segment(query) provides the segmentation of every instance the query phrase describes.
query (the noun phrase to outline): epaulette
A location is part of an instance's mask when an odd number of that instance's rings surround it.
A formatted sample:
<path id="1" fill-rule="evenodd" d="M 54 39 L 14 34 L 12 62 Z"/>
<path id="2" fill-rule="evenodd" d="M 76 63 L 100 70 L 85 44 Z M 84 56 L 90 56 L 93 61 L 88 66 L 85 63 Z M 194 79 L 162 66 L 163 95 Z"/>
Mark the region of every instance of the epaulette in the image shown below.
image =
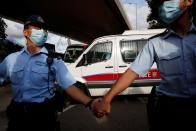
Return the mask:
<path id="1" fill-rule="evenodd" d="M 165 29 L 165 31 L 161 33 L 155 35 L 149 38 L 148 39 L 148 40 L 159 37 L 164 36 L 167 32 L 168 34 L 168 29 Z"/>

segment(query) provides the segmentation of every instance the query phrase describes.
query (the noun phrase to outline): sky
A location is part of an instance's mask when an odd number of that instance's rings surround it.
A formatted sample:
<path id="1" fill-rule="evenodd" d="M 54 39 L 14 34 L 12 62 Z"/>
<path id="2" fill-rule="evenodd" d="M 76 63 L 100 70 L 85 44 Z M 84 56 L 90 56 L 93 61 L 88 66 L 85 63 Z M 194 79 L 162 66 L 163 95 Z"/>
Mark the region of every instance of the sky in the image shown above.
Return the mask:
<path id="1" fill-rule="evenodd" d="M 150 13 L 150 9 L 149 9 L 147 4 L 145 0 L 122 0 L 124 7 L 126 11 L 125 12 L 127 13 L 128 19 L 130 19 L 132 27 L 134 28 L 132 29 L 144 30 L 148 28 L 148 24 L 146 20 L 149 13 Z"/>
<path id="2" fill-rule="evenodd" d="M 123 6 L 127 15 L 128 18 L 131 23 L 132 29 L 143 30 L 147 29 L 148 28 L 148 24 L 146 21 L 146 19 L 149 13 L 149 9 L 147 4 L 145 0 L 122 0 Z M 23 25 L 12 21 L 8 20 L 5 19 L 5 21 L 8 26 L 6 32 L 8 35 L 8 39 L 18 44 L 25 45 L 26 42 L 24 38 L 22 33 L 23 29 Z M 67 38 L 64 36 L 59 36 L 50 32 L 49 31 L 49 36 L 47 42 L 48 43 L 52 43 L 56 45 L 56 51 L 59 52 L 63 52 L 66 50 L 67 44 Z"/>
<path id="3" fill-rule="evenodd" d="M 6 23 L 8 26 L 6 30 L 6 32 L 7 36 L 8 34 L 7 39 L 15 43 L 20 45 L 25 46 L 26 41 L 24 37 L 23 36 L 23 26 L 24 28 L 23 24 L 18 23 L 5 19 L 4 19 Z M 64 36 L 60 36 L 53 33 L 49 32 L 47 41 L 45 42 L 48 43 L 54 44 L 56 45 L 55 47 L 56 51 L 60 53 L 64 53 L 66 49 L 67 45 L 68 38 Z"/>

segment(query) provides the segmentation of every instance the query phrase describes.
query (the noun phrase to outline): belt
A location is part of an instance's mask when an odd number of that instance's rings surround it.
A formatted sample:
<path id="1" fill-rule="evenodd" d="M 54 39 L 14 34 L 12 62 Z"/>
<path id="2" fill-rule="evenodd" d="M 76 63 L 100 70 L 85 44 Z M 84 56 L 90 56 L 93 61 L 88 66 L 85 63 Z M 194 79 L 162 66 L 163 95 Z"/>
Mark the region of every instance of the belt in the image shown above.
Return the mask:
<path id="1" fill-rule="evenodd" d="M 43 112 L 50 111 L 54 111 L 54 103 L 52 101 L 48 101 L 39 103 L 33 102 L 17 102 L 13 100 L 12 99 L 10 106 L 14 109 L 19 111 L 30 112 Z"/>

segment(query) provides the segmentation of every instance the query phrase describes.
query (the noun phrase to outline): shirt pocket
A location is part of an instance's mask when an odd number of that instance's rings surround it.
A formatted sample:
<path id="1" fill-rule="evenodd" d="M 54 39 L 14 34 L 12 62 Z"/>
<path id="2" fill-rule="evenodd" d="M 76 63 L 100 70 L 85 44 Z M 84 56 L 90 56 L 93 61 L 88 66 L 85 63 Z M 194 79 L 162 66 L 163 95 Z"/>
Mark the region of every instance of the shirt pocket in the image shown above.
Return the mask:
<path id="1" fill-rule="evenodd" d="M 182 74 L 181 63 L 182 65 L 181 61 L 180 57 L 181 59 L 181 57 L 180 53 L 176 52 L 175 53 L 171 53 L 167 55 L 163 56 L 160 56 L 159 59 L 159 69 L 161 73 L 167 76 L 177 75 Z"/>
<path id="2" fill-rule="evenodd" d="M 35 65 L 37 66 L 33 66 L 32 69 L 32 74 L 31 79 L 32 77 L 32 82 L 34 85 L 41 86 L 45 86 L 48 82 L 48 67 L 46 66 L 41 66 Z"/>
<path id="3" fill-rule="evenodd" d="M 10 79 L 13 85 L 21 85 L 23 83 L 24 73 L 24 66 L 20 65 L 15 65 L 12 71 L 11 72 Z"/>

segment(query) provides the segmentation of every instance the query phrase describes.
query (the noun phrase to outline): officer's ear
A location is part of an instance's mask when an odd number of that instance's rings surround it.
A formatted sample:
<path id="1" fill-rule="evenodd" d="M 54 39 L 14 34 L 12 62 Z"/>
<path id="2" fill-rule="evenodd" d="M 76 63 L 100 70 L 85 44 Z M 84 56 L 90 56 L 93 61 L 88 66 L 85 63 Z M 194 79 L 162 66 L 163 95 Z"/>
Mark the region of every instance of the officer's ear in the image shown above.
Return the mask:
<path id="1" fill-rule="evenodd" d="M 23 34 L 25 37 L 29 37 L 31 34 L 31 30 L 28 28 L 24 28 L 23 33 Z"/>
<path id="2" fill-rule="evenodd" d="M 192 6 L 194 0 L 186 0 L 186 5 L 188 6 Z"/>
<path id="3" fill-rule="evenodd" d="M 180 8 L 183 10 L 187 8 L 192 6 L 194 0 L 181 0 L 180 3 Z"/>
<path id="4" fill-rule="evenodd" d="M 25 28 L 23 31 L 23 35 L 26 37 L 27 36 L 27 32 Z"/>

